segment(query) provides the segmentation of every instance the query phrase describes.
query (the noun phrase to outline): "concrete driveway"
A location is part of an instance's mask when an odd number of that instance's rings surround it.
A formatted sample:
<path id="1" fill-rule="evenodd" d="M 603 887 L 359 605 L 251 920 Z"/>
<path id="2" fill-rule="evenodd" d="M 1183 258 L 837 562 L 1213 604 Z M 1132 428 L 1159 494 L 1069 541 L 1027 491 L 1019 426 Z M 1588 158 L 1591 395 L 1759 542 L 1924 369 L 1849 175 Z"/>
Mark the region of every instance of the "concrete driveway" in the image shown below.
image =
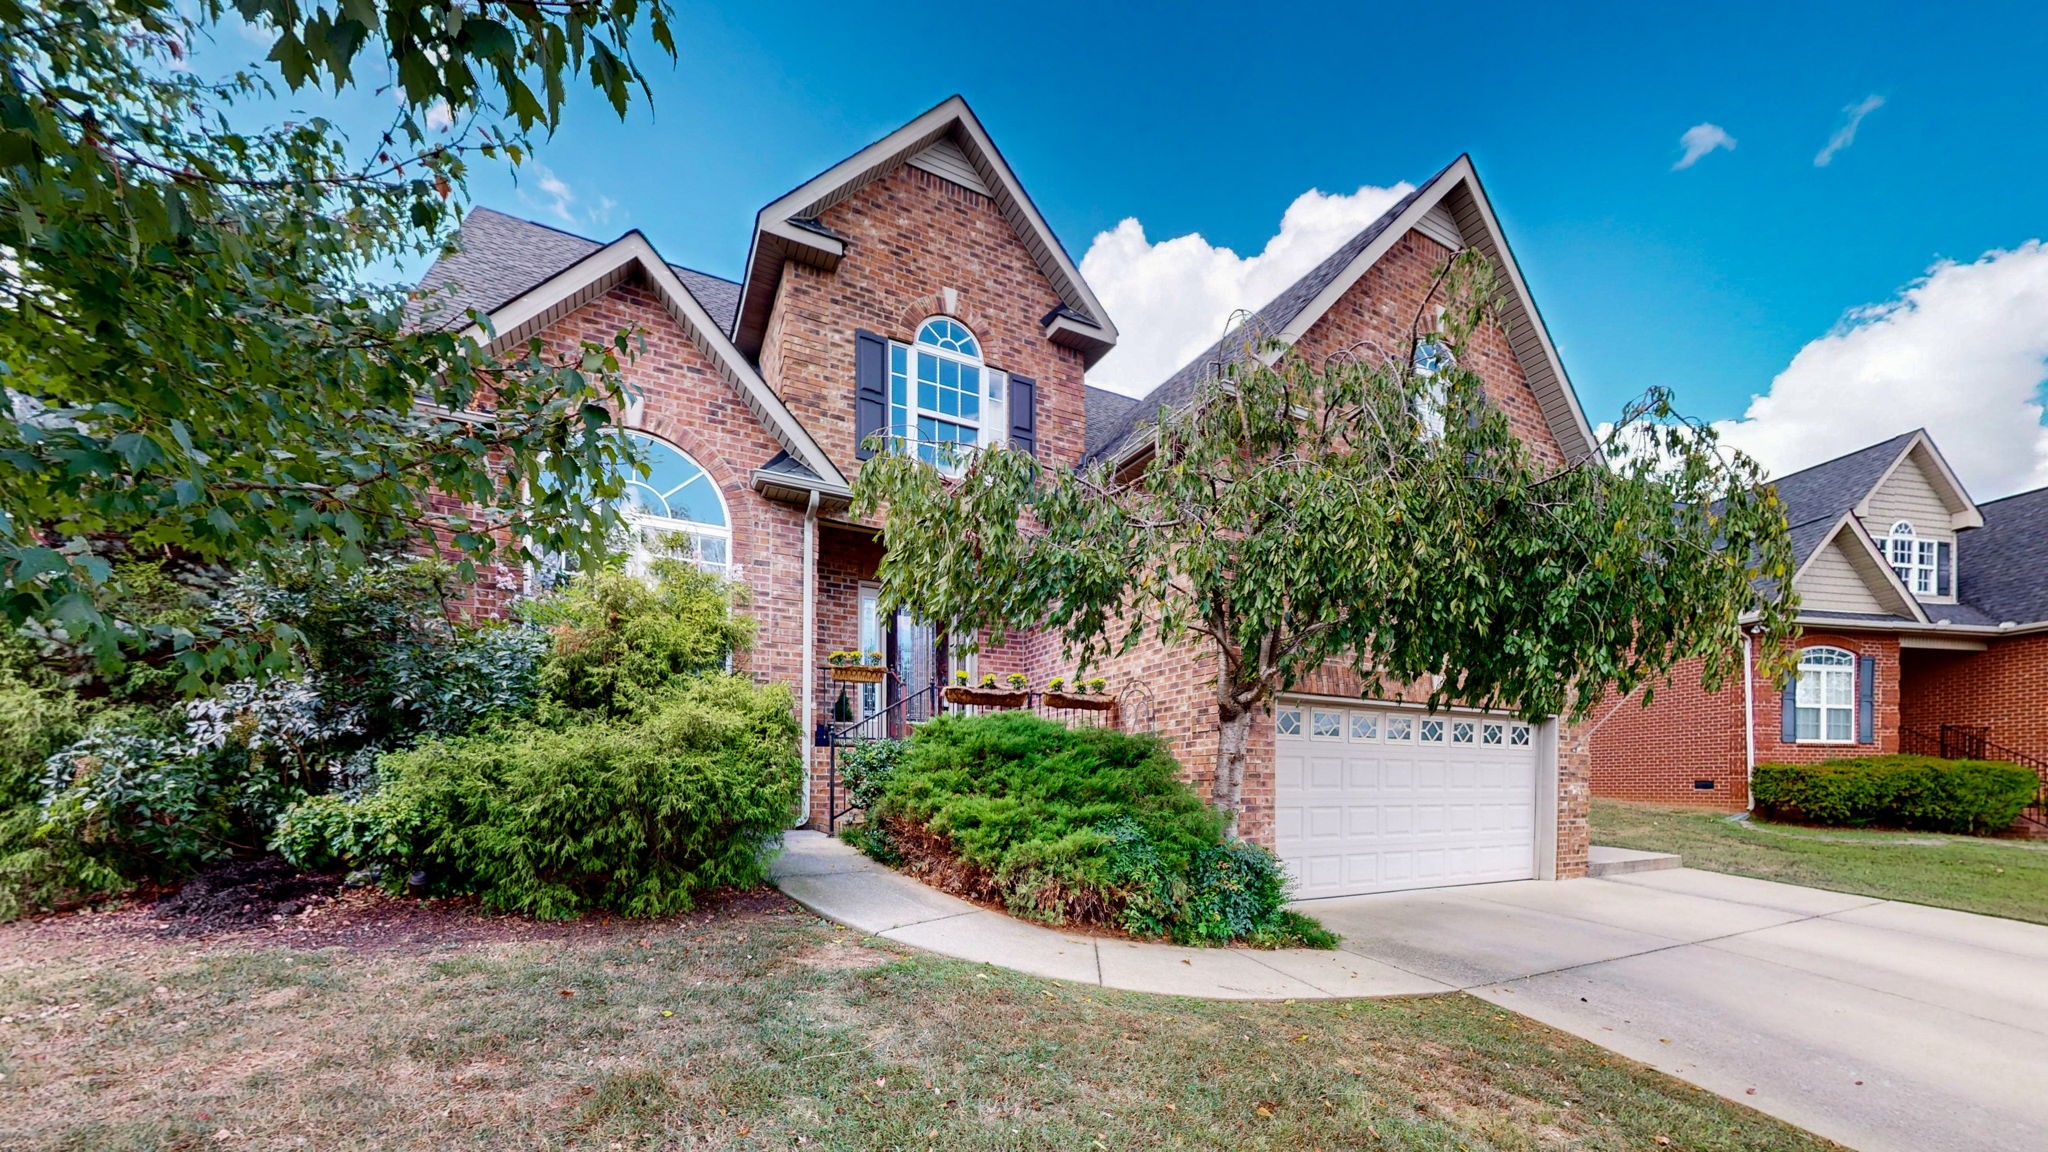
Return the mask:
<path id="1" fill-rule="evenodd" d="M 2048 1150 L 2048 927 L 1686 869 L 1560 883 L 1528 882 L 1302 902 L 1298 906 L 1345 936 L 1342 949 L 1451 985 L 1865 1152 Z"/>

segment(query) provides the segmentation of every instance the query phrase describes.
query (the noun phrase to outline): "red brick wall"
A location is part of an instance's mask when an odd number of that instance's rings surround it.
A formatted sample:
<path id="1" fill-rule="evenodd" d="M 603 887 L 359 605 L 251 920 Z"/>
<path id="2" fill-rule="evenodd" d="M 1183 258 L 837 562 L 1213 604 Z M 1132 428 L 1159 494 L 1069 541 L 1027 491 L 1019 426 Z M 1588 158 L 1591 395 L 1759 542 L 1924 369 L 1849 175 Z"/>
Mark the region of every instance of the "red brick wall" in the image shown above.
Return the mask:
<path id="1" fill-rule="evenodd" d="M 1905 652 L 1902 725 L 1938 738 L 1942 723 L 1985 726 L 1992 741 L 2028 755 L 2048 759 L 2048 634 L 1993 640 L 1984 652 L 1958 652 L 1916 649 Z"/>
<path id="2" fill-rule="evenodd" d="M 1706 693 L 1700 686 L 1700 663 L 1688 660 L 1657 686 L 1647 709 L 1640 688 L 1626 699 L 1605 701 L 1590 718 L 1591 785 L 1594 796 L 1737 811 L 1747 806 L 1747 757 L 1743 728 L 1744 702 L 1740 673 L 1718 693 Z M 1810 763 L 1832 758 L 1898 752 L 1901 701 L 1899 644 L 1896 636 L 1808 632 L 1798 642 L 1800 648 L 1827 645 L 1875 657 L 1874 744 L 1796 744 L 1782 741 L 1782 695 L 1760 673 L 1753 681 L 1757 763 Z M 1713 790 L 1695 789 L 1695 780 L 1714 780 Z"/>
<path id="3" fill-rule="evenodd" d="M 1031 378 L 1037 382 L 1037 430 L 1040 459 L 1069 464 L 1078 460 L 1084 441 L 1083 367 L 1079 354 L 1049 342 L 1039 321 L 1061 301 L 992 200 L 906 164 L 825 211 L 819 222 L 847 239 L 847 251 L 835 270 L 829 272 L 791 262 L 786 266 L 764 340 L 761 362 L 765 377 L 834 462 L 850 477 L 856 469 L 853 423 L 855 331 L 862 328 L 907 343 L 925 318 L 948 312 L 971 328 L 991 368 Z M 950 311 L 942 294 L 950 287 L 957 295 Z"/>

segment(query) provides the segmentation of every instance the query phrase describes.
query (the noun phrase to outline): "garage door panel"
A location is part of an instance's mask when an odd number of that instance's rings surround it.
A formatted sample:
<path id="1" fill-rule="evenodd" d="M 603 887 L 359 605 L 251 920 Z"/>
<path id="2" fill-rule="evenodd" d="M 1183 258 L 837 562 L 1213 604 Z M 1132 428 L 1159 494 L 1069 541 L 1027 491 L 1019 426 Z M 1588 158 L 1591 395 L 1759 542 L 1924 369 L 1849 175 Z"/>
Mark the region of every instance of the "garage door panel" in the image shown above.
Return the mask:
<path id="1" fill-rule="evenodd" d="M 1276 749 L 1276 838 L 1280 856 L 1301 898 L 1532 877 L 1533 873 L 1537 753 L 1531 727 L 1517 722 L 1465 713 L 1430 716 L 1395 709 L 1282 703 L 1293 714 L 1282 721 Z"/>

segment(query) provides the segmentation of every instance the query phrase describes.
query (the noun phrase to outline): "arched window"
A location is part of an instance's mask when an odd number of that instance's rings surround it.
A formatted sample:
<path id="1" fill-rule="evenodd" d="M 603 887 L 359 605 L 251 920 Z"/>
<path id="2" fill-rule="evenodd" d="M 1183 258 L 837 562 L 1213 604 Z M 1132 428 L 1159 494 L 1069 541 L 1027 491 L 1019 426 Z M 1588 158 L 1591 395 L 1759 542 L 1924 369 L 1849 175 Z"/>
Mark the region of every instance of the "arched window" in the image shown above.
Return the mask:
<path id="1" fill-rule="evenodd" d="M 619 507 L 635 536 L 630 567 L 643 571 L 648 560 L 659 554 L 679 554 L 708 571 L 724 575 L 729 563 L 730 524 L 721 492 L 705 470 L 680 449 L 644 433 L 631 431 L 624 433 L 650 468 L 646 477 L 631 476 Z"/>
<path id="2" fill-rule="evenodd" d="M 1800 742 L 1851 742 L 1855 739 L 1856 685 L 1856 657 L 1851 653 L 1833 646 L 1817 646 L 1801 650 L 1795 696 L 1795 739 Z"/>
<path id="3" fill-rule="evenodd" d="M 1002 435 L 1005 374 L 987 369 L 978 340 L 966 327 L 948 316 L 935 316 L 919 326 L 912 344 L 890 344 L 890 431 L 902 451 L 913 451 L 926 461 L 947 469 L 959 464 L 962 451 L 993 443 Z"/>
<path id="4" fill-rule="evenodd" d="M 1936 591 L 1937 541 L 1918 537 L 1912 522 L 1902 520 L 1892 524 L 1887 540 L 1887 553 L 1890 564 L 1902 583 L 1915 595 L 1933 595 Z"/>

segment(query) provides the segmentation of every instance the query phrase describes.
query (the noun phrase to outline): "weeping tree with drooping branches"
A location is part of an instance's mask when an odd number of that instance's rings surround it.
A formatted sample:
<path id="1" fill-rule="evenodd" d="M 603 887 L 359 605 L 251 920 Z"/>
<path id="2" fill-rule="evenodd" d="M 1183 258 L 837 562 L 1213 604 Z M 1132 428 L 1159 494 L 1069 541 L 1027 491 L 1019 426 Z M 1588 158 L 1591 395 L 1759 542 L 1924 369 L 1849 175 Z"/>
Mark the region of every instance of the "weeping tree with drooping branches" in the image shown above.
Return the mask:
<path id="1" fill-rule="evenodd" d="M 1737 627 L 1759 629 L 1767 655 L 1785 651 L 1797 603 L 1769 591 L 1789 586 L 1794 561 L 1783 510 L 1756 463 L 1720 445 L 1712 428 L 1680 417 L 1661 388 L 1630 404 L 1591 454 L 1562 462 L 1535 453 L 1488 398 L 1465 353 L 1482 326 L 1493 323 L 1499 289 L 1489 264 L 1470 251 L 1445 264 L 1427 302 L 1402 345 L 1311 361 L 1247 332 L 1245 354 L 1222 363 L 1190 404 L 1158 413 L 1141 459 L 1115 472 L 1105 463 L 1068 471 L 1002 447 L 963 455 L 944 471 L 912 454 L 877 454 L 855 483 L 855 512 L 880 517 L 886 551 L 880 570 L 882 608 L 904 608 L 968 634 L 1051 629 L 1084 667 L 1150 642 L 1194 646 L 1213 655 L 1219 744 L 1213 800 L 1236 821 L 1253 719 L 1305 674 L 1335 660 L 1353 669 L 1369 698 L 1403 685 L 1428 685 L 1431 708 L 1456 705 L 1579 719 L 1609 692 L 1627 693 L 1697 659 L 1704 686 L 1715 690 L 1739 669 Z M 1766 656 L 1765 673 L 1782 677 L 1781 656 Z"/>

